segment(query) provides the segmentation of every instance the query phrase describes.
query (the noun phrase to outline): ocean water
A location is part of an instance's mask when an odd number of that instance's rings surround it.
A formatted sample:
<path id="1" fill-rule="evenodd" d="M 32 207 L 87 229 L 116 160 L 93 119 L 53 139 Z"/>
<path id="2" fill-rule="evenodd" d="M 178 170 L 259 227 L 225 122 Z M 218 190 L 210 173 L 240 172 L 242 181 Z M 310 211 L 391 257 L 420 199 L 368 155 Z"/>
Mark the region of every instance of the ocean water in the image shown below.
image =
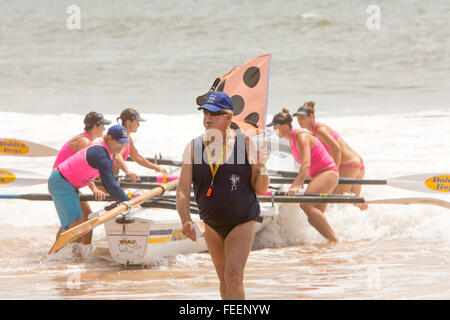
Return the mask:
<path id="1" fill-rule="evenodd" d="M 135 106 L 146 120 L 133 137 L 140 153 L 146 156 L 160 155 L 178 160 L 186 143 L 203 131 L 201 114 L 196 113 L 195 98 L 208 90 L 213 80 L 255 56 L 272 52 L 267 119 L 284 107 L 293 111 L 306 100 L 317 101 L 317 120 L 332 126 L 365 159 L 366 178 L 383 179 L 428 172 L 449 172 L 450 154 L 450 5 L 448 1 L 322 1 L 318 2 L 302 1 L 228 1 L 226 6 L 218 1 L 133 1 L 133 5 L 119 1 L 17 1 L 1 2 L 0 53 L 0 137 L 25 139 L 59 149 L 68 138 L 82 131 L 82 122 L 85 112 L 97 110 L 113 121 L 124 107 Z M 327 208 L 326 215 L 342 242 L 336 246 L 329 245 L 308 223 L 304 214 L 294 205 L 283 205 L 273 224 L 258 234 L 246 268 L 245 285 L 248 299 L 449 299 L 450 215 L 448 209 L 427 205 L 371 205 L 364 213 L 352 205 L 334 204 Z M 53 257 L 47 255 L 59 226 L 53 203 L 18 200 L 1 200 L 0 207 L 0 299 L 219 299 L 218 281 L 208 253 L 200 253 L 167 259 L 154 266 L 124 268 L 93 253 L 95 247 L 105 244 L 103 227 L 94 230 L 94 247 L 86 249 L 82 259 L 73 259 L 70 248 Z M 54 159 L 1 156 L 0 167 L 26 170 L 48 177 Z M 364 186 L 361 194 L 367 199 L 402 197 L 432 197 L 449 200 L 446 194 L 426 194 L 383 186 Z M 81 29 L 67 29 L 67 8 L 74 3 L 81 9 Z M 367 8 L 373 3 L 381 9 L 380 30 L 369 30 Z M 46 184 L 22 188 L 1 188 L 2 194 L 46 193 Z M 129 163 L 138 174 L 154 173 Z"/>
<path id="2" fill-rule="evenodd" d="M 137 0 L 131 5 L 122 1 L 48 0 L 39 3 L 29 0 L 0 2 L 0 10 L 3 14 L 0 30 L 0 110 L 33 113 L 86 113 L 93 109 L 103 113 L 119 113 L 124 107 L 133 106 L 142 112 L 164 114 L 188 114 L 194 112 L 195 98 L 209 89 L 215 78 L 254 57 L 268 53 L 272 54 L 270 74 L 269 112 L 275 113 L 284 106 L 294 109 L 307 100 L 315 100 L 322 112 L 351 114 L 356 111 L 363 114 L 427 109 L 437 107 L 449 107 L 450 35 L 450 4 L 447 0 L 417 1 L 339 1 L 333 0 L 315 1 L 226 1 L 184 1 L 180 3 L 159 0 L 151 1 Z M 70 29 L 66 26 L 72 15 L 66 11 L 72 5 L 78 6 L 80 14 L 80 29 Z M 370 4 L 378 6 L 380 28 L 372 30 L 366 26 L 371 20 Z"/>
<path id="3" fill-rule="evenodd" d="M 247 299 L 448 299 L 450 295 L 449 277 L 450 221 L 449 209 L 428 205 L 370 205 L 368 210 L 362 212 L 351 204 L 332 204 L 327 208 L 326 216 L 342 242 L 336 246 L 329 245 L 307 221 L 306 217 L 296 205 L 282 205 L 273 223 L 258 233 L 246 268 L 245 281 Z M 208 253 L 193 254 L 164 259 L 158 264 L 145 267 L 123 267 L 96 254 L 94 249 L 105 247 L 105 234 L 102 226 L 94 230 L 93 247 L 86 247 L 83 259 L 74 259 L 70 246 L 52 257 L 47 255 L 60 225 L 52 202 L 35 202 L 23 200 L 3 200 L 1 204 L 0 227 L 0 298 L 8 299 L 220 299 L 217 278 Z M 448 172 L 450 148 L 449 109 L 389 115 L 323 117 L 319 119 L 338 131 L 350 145 L 363 156 L 366 166 L 366 178 L 383 179 L 412 174 L 435 172 Z M 178 116 L 144 113 L 147 120 L 133 136 L 141 155 L 151 156 L 161 153 L 163 157 L 178 159 L 186 143 L 202 131 L 202 116 L 198 114 Z M 0 116 L 9 119 L 20 119 L 20 126 L 14 121 L 9 121 L 2 126 L 9 137 L 17 137 L 57 148 L 69 137 L 81 130 L 82 115 L 66 114 L 57 115 L 47 114 L 40 115 L 4 112 Z M 385 186 L 364 186 L 361 194 L 368 200 L 409 197 L 431 197 L 449 201 L 448 195 L 416 192 Z M 1 160 L 2 167 L 26 170 L 45 176 L 49 174 L 54 158 L 26 158 L 3 156 Z M 47 193 L 46 184 L 27 187 L 2 189 L 2 194 Z M 140 175 L 154 173 L 130 162 L 129 166 Z M 100 204 L 92 203 L 93 210 L 100 208 Z M 105 114 L 111 119 L 114 114 Z"/>

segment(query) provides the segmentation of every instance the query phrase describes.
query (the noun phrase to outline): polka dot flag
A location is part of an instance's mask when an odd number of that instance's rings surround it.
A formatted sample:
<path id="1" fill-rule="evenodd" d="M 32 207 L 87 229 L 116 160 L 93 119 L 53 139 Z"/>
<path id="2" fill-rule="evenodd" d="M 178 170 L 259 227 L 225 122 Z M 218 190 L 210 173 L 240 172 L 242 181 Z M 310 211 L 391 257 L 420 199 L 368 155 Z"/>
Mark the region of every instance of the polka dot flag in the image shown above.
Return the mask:
<path id="1" fill-rule="evenodd" d="M 257 134 L 263 131 L 266 123 L 267 100 L 268 96 L 269 67 L 271 56 L 269 53 L 252 59 L 241 66 L 235 67 L 228 73 L 221 78 L 217 78 L 209 92 L 204 95 L 197 98 L 197 104 L 202 105 L 208 94 L 213 91 L 222 91 L 228 94 L 232 99 L 234 106 L 232 127 L 236 129 L 238 128 L 249 135 Z"/>

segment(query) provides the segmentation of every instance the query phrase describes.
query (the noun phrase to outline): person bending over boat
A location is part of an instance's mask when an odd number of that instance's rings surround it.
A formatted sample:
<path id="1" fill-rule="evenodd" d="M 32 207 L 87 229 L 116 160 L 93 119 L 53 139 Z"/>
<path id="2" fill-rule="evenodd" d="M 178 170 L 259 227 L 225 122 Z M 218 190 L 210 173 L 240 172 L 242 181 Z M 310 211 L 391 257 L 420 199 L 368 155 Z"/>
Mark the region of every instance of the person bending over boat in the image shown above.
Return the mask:
<path id="1" fill-rule="evenodd" d="M 205 104 L 197 109 L 203 110 L 203 122 L 206 132 L 188 143 L 184 151 L 179 184 L 177 190 L 177 210 L 181 219 L 184 235 L 194 241 L 196 240 L 194 224 L 190 216 L 190 201 L 191 183 L 193 183 L 194 193 L 201 217 L 205 223 L 205 230 L 204 237 L 220 282 L 220 292 L 222 299 L 245 299 L 244 282 L 244 269 L 253 243 L 255 222 L 260 213 L 260 206 L 256 194 L 263 194 L 267 191 L 269 179 L 265 165 L 268 159 L 268 152 L 258 152 L 255 144 L 244 135 L 229 128 L 233 115 L 233 103 L 230 97 L 224 92 L 212 92 L 208 96 Z"/>
<path id="2" fill-rule="evenodd" d="M 132 160 L 141 166 L 151 169 L 161 173 L 166 174 L 166 170 L 151 162 L 144 157 L 140 155 L 130 135 L 133 133 L 137 132 L 140 125 L 140 122 L 145 121 L 136 110 L 131 108 L 127 108 L 122 111 L 120 115 L 117 119 L 117 121 L 121 120 L 121 123 L 127 130 L 130 143 L 124 147 L 124 148 L 116 157 L 116 161 L 120 164 L 119 167 L 115 164 L 114 169 L 115 174 L 118 174 L 119 168 L 121 169 L 123 167 L 127 169 L 125 162 L 128 158 L 129 155 Z M 135 174 L 127 174 L 131 179 L 134 183 L 139 177 Z"/>
<path id="3" fill-rule="evenodd" d="M 339 170 L 340 177 L 359 179 L 363 178 L 365 173 L 365 169 L 363 160 L 361 156 L 353 150 L 337 132 L 328 126 L 320 122 L 316 122 L 315 115 L 315 102 L 311 101 L 305 103 L 294 114 L 297 118 L 298 122 L 301 127 L 309 130 L 318 138 L 325 148 L 333 158 Z M 347 192 L 352 193 L 358 196 L 361 194 L 361 185 L 339 185 L 331 192 L 334 194 L 342 194 Z M 355 204 L 363 210 L 367 208 L 367 204 Z"/>
<path id="4" fill-rule="evenodd" d="M 104 118 L 102 114 L 93 111 L 86 114 L 84 121 L 84 131 L 68 140 L 63 146 L 59 152 L 53 165 L 52 170 L 56 168 L 61 163 L 82 149 L 83 149 L 92 144 L 95 139 L 102 137 L 103 133 L 105 130 L 105 125 L 111 124 L 111 121 Z M 97 187 L 93 182 L 88 185 L 97 200 L 102 200 L 105 196 L 104 192 Z M 92 211 L 91 207 L 87 201 L 81 201 L 80 204 L 83 215 L 86 219 Z M 88 244 L 91 243 L 92 231 L 83 238 L 84 244 Z M 62 231 L 60 230 L 58 234 Z"/>
<path id="5" fill-rule="evenodd" d="M 48 187 L 60 220 L 61 227 L 57 235 L 63 231 L 87 220 L 81 208 L 79 198 L 79 189 L 88 185 L 100 176 L 102 182 L 108 192 L 116 201 L 121 202 L 128 201 L 129 197 L 125 193 L 122 188 L 118 185 L 113 172 L 112 165 L 114 154 L 118 152 L 129 142 L 125 128 L 119 125 L 114 125 L 108 129 L 107 134 L 102 140 L 94 143 L 82 149 L 64 161 L 58 164 L 49 177 Z M 82 237 L 79 242 L 83 244 L 88 244 L 85 237 Z"/>
<path id="6" fill-rule="evenodd" d="M 337 186 L 339 177 L 336 165 L 331 157 L 317 138 L 312 135 L 309 131 L 303 129 L 297 130 L 293 130 L 292 123 L 293 119 L 288 110 L 283 108 L 283 111 L 275 115 L 271 123 L 267 124 L 267 127 L 273 126 L 279 137 L 288 139 L 290 144 L 291 150 L 295 159 L 301 166 L 297 176 L 287 192 L 291 196 L 297 194 L 307 176 L 312 178 L 305 192 L 310 193 L 330 193 Z M 300 203 L 300 206 L 308 217 L 309 223 L 319 231 L 319 233 L 331 242 L 338 242 L 338 238 L 324 215 L 327 205 L 326 203 Z"/>

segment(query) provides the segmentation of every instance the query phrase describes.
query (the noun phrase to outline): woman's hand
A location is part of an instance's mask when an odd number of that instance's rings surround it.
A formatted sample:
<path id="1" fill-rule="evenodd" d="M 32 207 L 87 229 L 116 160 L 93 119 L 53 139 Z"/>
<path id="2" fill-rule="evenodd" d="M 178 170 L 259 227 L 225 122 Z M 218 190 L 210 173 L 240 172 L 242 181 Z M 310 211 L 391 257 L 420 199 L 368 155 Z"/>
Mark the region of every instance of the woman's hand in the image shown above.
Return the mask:
<path id="1" fill-rule="evenodd" d="M 291 185 L 291 186 L 287 192 L 286 193 L 287 196 L 295 196 L 298 192 L 300 188 L 299 186 Z"/>
<path id="2" fill-rule="evenodd" d="M 140 180 L 139 176 L 133 172 L 128 172 L 127 171 L 126 176 L 128 176 L 131 181 L 132 182 L 134 183 L 135 182 L 139 180 Z"/>
<path id="3" fill-rule="evenodd" d="M 167 171 L 165 169 L 158 166 L 155 168 L 155 171 L 159 172 L 163 174 L 167 174 Z"/>
<path id="4" fill-rule="evenodd" d="M 101 190 L 97 188 L 93 190 L 94 198 L 95 200 L 100 201 L 104 200 L 106 196 L 105 192 L 101 191 Z"/>

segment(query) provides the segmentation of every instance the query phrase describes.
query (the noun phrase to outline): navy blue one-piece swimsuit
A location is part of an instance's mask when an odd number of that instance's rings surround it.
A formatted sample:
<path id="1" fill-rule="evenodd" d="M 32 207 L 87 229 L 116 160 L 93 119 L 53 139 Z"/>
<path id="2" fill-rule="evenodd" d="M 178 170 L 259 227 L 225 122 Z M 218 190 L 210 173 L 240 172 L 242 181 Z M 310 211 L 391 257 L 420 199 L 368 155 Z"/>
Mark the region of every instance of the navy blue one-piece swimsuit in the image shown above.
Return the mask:
<path id="1" fill-rule="evenodd" d="M 249 164 L 247 152 L 245 146 L 245 137 L 242 136 L 235 140 L 233 151 L 230 157 L 225 164 L 220 165 L 215 177 L 211 195 L 209 197 L 206 195 L 211 183 L 212 175 L 209 164 L 204 160 L 208 158 L 203 156 L 197 165 L 194 160 L 193 171 L 193 184 L 195 197 L 200 213 L 201 219 L 224 239 L 235 226 L 256 219 L 260 214 L 260 206 L 256 195 L 251 186 L 251 165 Z M 194 140 L 194 154 L 200 147 L 204 155 L 205 147 L 201 135 Z M 243 143 L 237 143 L 237 141 L 243 141 Z"/>

